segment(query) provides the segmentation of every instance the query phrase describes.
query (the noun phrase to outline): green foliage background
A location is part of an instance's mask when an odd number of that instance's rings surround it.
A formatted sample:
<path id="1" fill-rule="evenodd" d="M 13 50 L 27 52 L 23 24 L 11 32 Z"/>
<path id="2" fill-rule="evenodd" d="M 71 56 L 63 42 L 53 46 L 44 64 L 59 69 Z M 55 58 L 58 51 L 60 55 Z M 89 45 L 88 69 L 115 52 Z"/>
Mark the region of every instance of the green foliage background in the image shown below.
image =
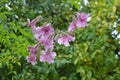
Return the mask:
<path id="1" fill-rule="evenodd" d="M 120 52 L 120 46 L 118 45 L 119 39 L 117 40 L 113 38 L 111 34 L 112 30 L 118 30 L 119 33 L 120 31 L 120 23 L 118 20 L 120 17 L 120 1 L 118 0 L 89 0 L 89 4 L 85 6 L 83 0 L 0 0 L 0 80 L 55 80 L 120 80 L 120 59 L 116 59 L 115 56 L 116 50 Z M 61 45 L 56 44 L 55 46 L 55 50 L 57 54 L 57 56 L 54 63 L 50 65 L 46 63 L 43 63 L 39 62 L 39 58 L 37 59 L 38 63 L 34 66 L 30 65 L 32 64 L 27 63 L 26 58 L 29 54 L 28 50 L 27 49 L 28 45 L 34 45 L 36 42 L 31 31 L 27 25 L 27 18 L 33 19 L 34 18 L 39 15 L 43 16 L 43 18 L 38 25 L 42 25 L 45 22 L 51 22 L 55 29 L 65 30 L 69 27 L 68 26 L 72 20 L 72 15 L 75 15 L 75 12 L 81 12 L 90 13 L 91 17 L 91 19 L 89 22 L 87 27 L 83 29 L 76 30 L 75 33 L 76 38 L 75 42 L 71 43 L 71 47 L 65 47 Z M 117 22 L 117 28 L 113 28 L 114 21 L 115 22 Z M 82 6 L 82 8 L 79 7 Z"/>

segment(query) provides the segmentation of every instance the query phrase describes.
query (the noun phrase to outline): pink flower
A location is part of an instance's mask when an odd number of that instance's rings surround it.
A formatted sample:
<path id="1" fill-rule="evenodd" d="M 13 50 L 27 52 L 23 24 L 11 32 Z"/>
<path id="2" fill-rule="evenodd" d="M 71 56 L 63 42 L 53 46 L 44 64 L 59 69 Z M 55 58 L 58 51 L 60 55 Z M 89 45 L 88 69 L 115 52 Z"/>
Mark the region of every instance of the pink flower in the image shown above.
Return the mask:
<path id="1" fill-rule="evenodd" d="M 34 36 L 39 42 L 41 40 L 41 36 L 43 39 L 43 37 L 47 37 L 51 36 L 54 32 L 54 30 L 51 25 L 50 23 L 49 23 L 45 25 L 40 27 L 37 27 L 33 30 Z"/>
<path id="2" fill-rule="evenodd" d="M 89 14 L 81 13 L 77 13 L 77 19 L 76 26 L 79 28 L 87 26 L 87 19 L 90 15 Z"/>
<path id="3" fill-rule="evenodd" d="M 37 27 L 36 29 L 35 27 L 34 33 L 33 31 L 35 39 L 37 39 L 39 41 L 41 37 L 41 28 L 43 27 Z"/>
<path id="4" fill-rule="evenodd" d="M 28 47 L 28 48 L 30 52 L 30 54 L 27 58 L 27 62 L 32 63 L 30 64 L 35 65 L 37 62 L 36 61 L 35 48 L 33 47 Z"/>
<path id="5" fill-rule="evenodd" d="M 50 37 L 44 37 L 40 39 L 41 42 L 45 49 L 52 48 L 53 47 L 53 43 L 54 43 L 52 38 Z"/>
<path id="6" fill-rule="evenodd" d="M 51 36 L 54 32 L 54 30 L 51 25 L 50 23 L 47 24 L 43 26 L 39 27 L 32 26 L 32 28 L 31 26 L 32 31 L 34 34 L 35 40 L 36 38 L 39 42 L 42 36 L 43 37 L 47 37 Z"/>
<path id="7" fill-rule="evenodd" d="M 28 46 L 28 51 L 29 49 L 30 53 L 35 54 L 35 48 L 31 46 Z"/>
<path id="8" fill-rule="evenodd" d="M 34 32 L 34 36 L 38 41 L 41 35 L 40 34 L 41 27 L 36 27 L 36 23 L 39 22 L 39 21 L 41 17 L 42 16 L 39 16 L 37 17 L 31 21 L 30 20 L 29 18 L 28 20 L 28 24 L 32 30 L 33 34 Z"/>
<path id="9" fill-rule="evenodd" d="M 43 62 L 48 62 L 50 64 L 54 62 L 54 59 L 56 55 L 56 53 L 51 51 L 52 50 L 46 49 L 48 50 L 42 51 L 42 55 L 40 57 L 40 61 Z"/>
<path id="10" fill-rule="evenodd" d="M 52 27 L 50 23 L 46 24 L 45 26 L 41 27 L 40 31 L 42 36 L 46 36 L 45 37 L 52 35 L 54 33 L 54 29 Z"/>
<path id="11" fill-rule="evenodd" d="M 58 42 L 60 45 L 63 44 L 66 46 L 70 46 L 69 42 L 76 40 L 74 39 L 76 38 L 70 35 L 62 35 L 58 40 Z"/>
<path id="12" fill-rule="evenodd" d="M 30 64 L 35 65 L 37 63 L 36 60 L 36 55 L 34 54 L 29 54 L 31 55 L 27 57 L 27 62 L 32 63 Z"/>
<path id="13" fill-rule="evenodd" d="M 36 23 L 39 22 L 39 21 L 41 17 L 42 16 L 39 16 L 37 17 L 31 21 L 30 20 L 29 18 L 28 20 L 28 24 L 34 33 L 36 27 Z"/>
<path id="14" fill-rule="evenodd" d="M 73 32 L 76 28 L 77 27 L 76 24 L 76 20 L 73 20 L 71 24 L 69 25 L 68 32 Z"/>

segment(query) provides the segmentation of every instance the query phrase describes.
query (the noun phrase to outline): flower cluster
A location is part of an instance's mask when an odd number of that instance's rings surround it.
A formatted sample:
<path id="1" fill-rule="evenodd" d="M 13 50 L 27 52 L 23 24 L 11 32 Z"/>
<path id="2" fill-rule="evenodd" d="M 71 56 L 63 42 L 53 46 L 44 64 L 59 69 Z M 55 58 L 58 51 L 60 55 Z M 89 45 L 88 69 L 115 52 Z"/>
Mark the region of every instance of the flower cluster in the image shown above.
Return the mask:
<path id="1" fill-rule="evenodd" d="M 40 50 L 41 54 L 39 58 L 40 61 L 43 62 L 48 62 L 49 64 L 53 63 L 56 56 L 56 52 L 53 51 L 55 42 L 56 42 L 61 45 L 63 45 L 67 47 L 68 46 L 70 46 L 69 42 L 70 44 L 70 42 L 75 40 L 75 38 L 73 34 L 71 34 L 71 32 L 73 33 L 76 28 L 82 28 L 86 26 L 87 26 L 87 20 L 89 16 L 89 14 L 81 13 L 77 13 L 77 18 L 73 20 L 71 24 L 69 25 L 68 29 L 69 30 L 65 32 L 59 31 L 55 32 L 55 31 L 51 24 L 49 23 L 45 24 L 41 26 L 37 27 L 36 24 L 41 18 L 41 16 L 36 17 L 36 18 L 31 21 L 28 18 L 28 24 L 30 27 L 33 33 L 35 38 L 38 42 L 36 45 L 31 47 L 32 46 L 28 47 L 28 48 L 30 52 L 30 54 L 27 58 L 27 62 L 32 63 L 30 64 L 35 65 L 37 63 L 36 60 L 36 55 L 39 51 Z M 43 50 L 42 50 L 38 49 L 41 48 L 42 46 Z"/>
<path id="2" fill-rule="evenodd" d="M 90 15 L 89 14 L 81 13 L 77 13 L 77 19 L 74 19 L 70 25 L 68 29 L 69 32 L 73 32 L 76 28 L 82 28 L 86 26 L 87 26 L 87 20 Z"/>

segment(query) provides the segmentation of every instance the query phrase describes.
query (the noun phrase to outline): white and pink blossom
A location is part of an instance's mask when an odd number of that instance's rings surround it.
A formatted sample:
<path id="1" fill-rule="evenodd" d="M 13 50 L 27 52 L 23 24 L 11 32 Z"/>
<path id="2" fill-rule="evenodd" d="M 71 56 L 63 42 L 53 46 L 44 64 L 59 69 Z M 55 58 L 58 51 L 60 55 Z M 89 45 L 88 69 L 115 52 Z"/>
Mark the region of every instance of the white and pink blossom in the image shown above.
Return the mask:
<path id="1" fill-rule="evenodd" d="M 87 26 L 87 20 L 90 15 L 90 14 L 81 13 L 77 13 L 77 20 L 76 25 L 79 29 L 80 28 Z"/>
<path id="2" fill-rule="evenodd" d="M 42 51 L 42 55 L 40 57 L 40 61 L 43 62 L 48 62 L 49 64 L 53 63 L 56 55 L 56 53 L 51 51 L 52 50 L 47 49 L 47 50 Z"/>
<path id="3" fill-rule="evenodd" d="M 53 40 L 51 37 L 44 37 L 40 39 L 40 41 L 44 47 L 46 49 L 54 47 L 53 46 L 54 41 Z"/>
<path id="4" fill-rule="evenodd" d="M 77 27 L 76 24 L 76 20 L 73 20 L 71 24 L 70 24 L 68 28 L 68 32 L 73 32 L 76 28 Z"/>
<path id="5" fill-rule="evenodd" d="M 31 19 L 26 19 L 28 20 L 28 24 L 34 33 L 36 30 L 36 23 L 39 22 L 40 18 L 41 20 L 41 16 L 39 16 L 37 17 L 31 21 L 29 20 Z"/>
<path id="6" fill-rule="evenodd" d="M 58 42 L 60 45 L 63 44 L 66 46 L 70 46 L 69 42 L 76 40 L 75 39 L 75 37 L 71 35 L 62 35 L 58 40 Z"/>
<path id="7" fill-rule="evenodd" d="M 31 65 L 35 65 L 37 62 L 36 61 L 35 48 L 33 47 L 28 47 L 28 48 L 30 52 L 30 54 L 27 58 L 27 62 L 33 64 Z"/>
<path id="8" fill-rule="evenodd" d="M 34 54 L 29 54 L 31 55 L 27 57 L 27 62 L 33 64 L 31 65 L 35 65 L 37 63 L 36 60 L 36 55 Z"/>
<path id="9" fill-rule="evenodd" d="M 46 37 L 52 35 L 54 32 L 54 30 L 50 23 L 47 24 L 42 27 L 41 27 L 40 31 L 41 33 L 40 32 L 41 35 Z"/>

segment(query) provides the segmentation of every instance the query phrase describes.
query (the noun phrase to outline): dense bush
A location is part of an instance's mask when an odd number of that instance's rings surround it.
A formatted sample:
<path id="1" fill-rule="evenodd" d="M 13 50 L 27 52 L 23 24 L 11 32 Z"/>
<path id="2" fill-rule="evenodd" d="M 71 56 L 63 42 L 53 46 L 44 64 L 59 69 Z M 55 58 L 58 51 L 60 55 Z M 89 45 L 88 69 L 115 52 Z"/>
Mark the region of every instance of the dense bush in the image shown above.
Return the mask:
<path id="1" fill-rule="evenodd" d="M 89 4 L 85 5 L 83 0 L 20 0 L 22 1 L 14 0 L 0 0 L 0 55 L 0 80 L 28 80 L 26 79 L 33 80 L 120 80 L 120 61 L 119 54 L 118 54 L 120 50 L 120 39 L 118 36 L 120 32 L 120 5 L 119 7 L 120 1 L 118 0 L 89 0 Z M 31 64 L 27 63 L 26 58 L 29 54 L 28 47 L 28 45 L 34 45 L 36 42 L 31 31 L 27 25 L 27 18 L 33 19 L 34 18 L 39 15 L 43 16 L 43 18 L 40 23 L 36 24 L 39 25 L 44 24 L 44 22 L 51 22 L 55 29 L 66 30 L 71 22 L 72 21 L 72 17 L 75 13 L 76 12 L 81 12 L 90 13 L 91 19 L 88 24 L 89 25 L 85 28 L 81 29 L 75 31 L 75 35 L 76 39 L 75 42 L 72 42 L 70 47 L 65 47 L 61 45 L 56 44 L 55 47 L 55 52 L 57 53 L 57 57 L 55 58 L 55 62 L 52 64 L 43 63 L 39 62 L 39 58 L 37 64 L 33 66 Z M 113 38 L 112 34 L 112 31 L 117 29 L 118 33 Z M 114 24 L 116 22 L 116 28 Z M 117 54 L 118 56 L 115 55 Z"/>

